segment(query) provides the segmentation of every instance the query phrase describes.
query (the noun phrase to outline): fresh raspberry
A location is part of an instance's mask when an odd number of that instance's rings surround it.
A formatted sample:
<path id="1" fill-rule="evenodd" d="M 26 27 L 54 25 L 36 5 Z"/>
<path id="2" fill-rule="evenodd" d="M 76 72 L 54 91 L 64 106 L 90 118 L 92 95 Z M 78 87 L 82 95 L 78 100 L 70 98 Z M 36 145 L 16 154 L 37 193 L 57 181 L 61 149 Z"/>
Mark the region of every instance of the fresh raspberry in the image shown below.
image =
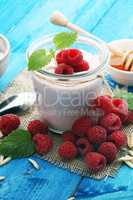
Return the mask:
<path id="1" fill-rule="evenodd" d="M 106 95 L 107 96 L 101 96 L 97 97 L 96 101 L 96 105 L 101 108 L 103 109 L 106 114 L 112 112 L 113 106 L 112 102 L 112 98 L 111 97 Z"/>
<path id="2" fill-rule="evenodd" d="M 59 146 L 58 150 L 58 154 L 59 154 L 61 158 L 68 160 L 71 160 L 75 158 L 77 154 L 77 150 L 76 146 L 71 142 L 67 141 L 65 142 Z"/>
<path id="3" fill-rule="evenodd" d="M 80 63 L 81 60 L 83 60 L 83 56 L 81 51 L 77 49 L 69 49 L 65 50 L 65 54 L 64 52 L 65 56 L 64 54 L 65 58 L 65 63 L 73 66 L 79 65 L 77 64 Z"/>
<path id="4" fill-rule="evenodd" d="M 98 152 L 104 155 L 109 163 L 113 161 L 114 160 L 115 160 L 117 153 L 117 149 L 115 145 L 116 144 L 114 144 L 111 142 L 105 142 L 101 144 L 98 150 Z"/>
<path id="5" fill-rule="evenodd" d="M 111 141 L 115 144 L 117 148 L 121 148 L 123 146 L 127 144 L 127 136 L 121 131 L 114 131 L 111 136 Z"/>
<path id="6" fill-rule="evenodd" d="M 89 110 L 89 115 L 92 121 L 92 123 L 94 126 L 98 124 L 100 119 L 101 119 L 101 116 L 102 118 L 105 114 L 104 111 L 100 108 L 93 107 L 91 108 L 92 107 L 88 108 Z"/>
<path id="7" fill-rule="evenodd" d="M 76 145 L 80 154 L 83 156 L 87 155 L 86 154 L 86 153 L 91 152 L 93 151 L 93 147 L 86 138 L 79 138 L 76 143 Z"/>
<path id="8" fill-rule="evenodd" d="M 83 136 L 87 133 L 88 128 L 90 128 L 92 124 L 91 119 L 88 117 L 82 117 L 78 119 L 74 122 L 74 123 L 72 127 L 72 130 L 75 135 L 78 136 L 82 137 Z"/>
<path id="9" fill-rule="evenodd" d="M 63 75 L 73 74 L 74 72 L 74 70 L 71 66 L 64 63 L 60 64 L 55 68 L 55 73 L 58 74 L 65 74 Z"/>
<path id="10" fill-rule="evenodd" d="M 48 130 L 48 125 L 47 124 L 42 122 L 39 120 L 34 120 L 30 121 L 27 128 L 29 132 L 33 135 L 38 134 L 36 133 L 41 133 L 46 134 Z"/>
<path id="11" fill-rule="evenodd" d="M 91 171 L 96 172 L 101 170 L 105 167 L 107 162 L 105 156 L 99 153 L 95 152 L 90 152 L 86 154 L 85 158 L 85 162 L 87 166 Z"/>
<path id="12" fill-rule="evenodd" d="M 133 111 L 129 111 L 128 113 L 128 117 L 127 118 L 126 123 L 133 123 Z"/>
<path id="13" fill-rule="evenodd" d="M 63 50 L 59 52 L 58 52 L 56 56 L 56 60 L 57 64 L 65 63 L 64 54 L 64 50 Z"/>
<path id="14" fill-rule="evenodd" d="M 120 119 L 117 115 L 113 113 L 110 113 L 106 115 L 100 120 L 100 125 L 106 128 L 106 129 L 109 133 L 113 131 L 119 130 L 121 128 L 122 124 Z"/>
<path id="15" fill-rule="evenodd" d="M 0 131 L 2 132 L 3 136 L 6 136 L 14 130 L 18 128 L 20 124 L 20 120 L 18 116 L 13 114 L 5 114 L 7 115 L 0 116 Z"/>
<path id="16" fill-rule="evenodd" d="M 46 154 L 47 153 L 52 149 L 53 145 L 53 141 L 51 137 L 47 135 L 39 134 L 39 133 L 33 136 L 33 141 L 35 142 L 36 152 L 40 154 Z"/>
<path id="17" fill-rule="evenodd" d="M 83 60 L 81 60 L 80 63 L 75 66 L 74 71 L 76 72 L 80 72 L 89 70 L 89 65 L 87 61 Z"/>
<path id="18" fill-rule="evenodd" d="M 77 142 L 76 141 L 76 140 L 75 136 L 74 136 L 72 131 L 65 131 L 62 135 L 63 140 L 64 142 L 69 141 L 73 143 Z"/>
<path id="19" fill-rule="evenodd" d="M 112 113 L 114 113 L 119 116 L 122 122 L 125 122 L 127 120 L 128 116 L 128 105 L 126 101 L 122 99 L 116 98 L 112 100 L 113 106 Z"/>
<path id="20" fill-rule="evenodd" d="M 87 136 L 89 141 L 94 144 L 100 144 L 106 141 L 107 137 L 107 133 L 106 129 L 102 127 L 97 125 L 97 126 L 92 127 L 88 129 Z"/>

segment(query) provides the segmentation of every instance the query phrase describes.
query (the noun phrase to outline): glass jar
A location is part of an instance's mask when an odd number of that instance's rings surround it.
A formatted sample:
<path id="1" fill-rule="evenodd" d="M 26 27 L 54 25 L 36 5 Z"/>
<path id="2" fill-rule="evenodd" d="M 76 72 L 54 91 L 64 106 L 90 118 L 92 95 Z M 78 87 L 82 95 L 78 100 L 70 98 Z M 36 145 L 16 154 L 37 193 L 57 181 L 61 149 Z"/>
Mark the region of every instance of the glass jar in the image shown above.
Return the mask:
<path id="1" fill-rule="evenodd" d="M 71 48 L 76 48 L 80 49 L 83 53 L 84 58 L 89 62 L 90 66 L 89 71 L 77 73 L 75 73 L 72 75 L 58 75 L 47 70 L 49 67 L 45 67 L 43 71 L 39 72 L 33 72 L 32 76 L 34 88 L 38 96 L 37 101 L 37 105 L 41 120 L 45 121 L 49 124 L 50 130 L 58 133 L 62 133 L 63 131 L 70 130 L 74 121 L 79 117 L 88 115 L 88 111 L 91 103 L 96 97 L 103 94 L 103 86 L 104 82 L 102 76 L 100 76 L 101 73 L 106 66 L 108 62 L 109 55 L 105 43 L 99 39 L 93 36 L 89 37 L 85 37 L 81 35 L 79 35 L 76 41 Z M 46 49 L 50 49 L 54 46 L 52 42 L 55 34 L 53 34 L 40 39 L 36 41 L 31 45 L 27 51 L 27 57 L 29 57 L 35 50 L 44 48 Z M 50 63 L 51 66 L 56 64 Z"/>

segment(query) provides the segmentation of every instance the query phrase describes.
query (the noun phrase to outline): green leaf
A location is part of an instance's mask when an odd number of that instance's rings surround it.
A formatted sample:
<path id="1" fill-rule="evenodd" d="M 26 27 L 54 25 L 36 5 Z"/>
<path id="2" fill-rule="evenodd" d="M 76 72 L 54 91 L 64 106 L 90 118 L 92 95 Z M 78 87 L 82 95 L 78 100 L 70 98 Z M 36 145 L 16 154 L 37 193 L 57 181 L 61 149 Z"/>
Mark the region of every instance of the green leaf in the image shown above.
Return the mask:
<path id="1" fill-rule="evenodd" d="M 124 89 L 118 89 L 114 90 L 114 98 L 121 98 L 127 101 L 129 110 L 133 110 L 133 93 L 131 93 Z"/>
<path id="2" fill-rule="evenodd" d="M 77 38 L 77 33 L 75 32 L 60 32 L 62 33 L 58 33 L 54 38 L 53 41 L 57 49 L 62 49 L 70 47 L 76 40 Z"/>
<path id="3" fill-rule="evenodd" d="M 28 70 L 35 71 L 36 69 L 36 71 L 40 69 L 46 65 L 49 64 L 52 58 L 52 57 L 51 53 L 48 53 L 44 50 L 46 49 L 40 49 L 36 51 L 32 53 L 32 54 L 29 59 L 28 64 Z"/>
<path id="4" fill-rule="evenodd" d="M 21 129 L 18 129 L 14 131 L 9 135 L 2 140 L 0 142 L 0 154 L 5 156 L 6 157 L 11 157 L 12 159 L 22 157 L 26 157 L 32 155 L 35 151 L 35 147 L 31 137 L 31 135 L 30 133 L 26 131 Z"/>

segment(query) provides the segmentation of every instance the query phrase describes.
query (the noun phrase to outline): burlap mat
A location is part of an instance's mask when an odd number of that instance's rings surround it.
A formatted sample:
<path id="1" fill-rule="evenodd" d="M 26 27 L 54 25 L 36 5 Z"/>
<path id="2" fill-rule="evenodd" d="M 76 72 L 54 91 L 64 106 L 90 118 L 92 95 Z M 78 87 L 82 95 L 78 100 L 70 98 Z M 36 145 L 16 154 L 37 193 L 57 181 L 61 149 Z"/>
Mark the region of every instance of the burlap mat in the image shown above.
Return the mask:
<path id="1" fill-rule="evenodd" d="M 52 136 L 54 140 L 54 146 L 52 150 L 48 154 L 43 156 L 43 159 L 48 161 L 53 164 L 63 168 L 66 169 L 70 170 L 70 171 L 78 174 L 84 176 L 92 177 L 96 179 L 100 179 L 105 177 L 108 176 L 114 176 L 122 163 L 115 161 L 111 164 L 101 171 L 96 173 L 91 173 L 86 167 L 83 161 L 79 158 L 74 159 L 74 160 L 65 162 L 59 157 L 57 152 L 57 148 L 62 141 L 60 135 L 52 133 L 50 133 Z M 32 83 L 30 76 L 30 74 L 25 71 L 24 71 L 8 88 L 5 92 L 0 94 L 0 101 L 1 101 L 14 94 L 19 93 L 25 91 L 31 91 L 33 90 Z M 26 114 L 21 116 L 22 120 L 22 128 L 26 128 L 28 121 L 32 119 L 37 119 L 39 118 L 38 113 L 35 107 L 32 107 Z M 124 127 L 123 130 L 126 134 L 133 134 L 133 125 L 129 125 L 131 126 Z M 105 93 L 107 93 L 108 92 L 106 88 L 105 89 Z M 118 156 L 119 158 L 120 154 L 120 152 Z"/>

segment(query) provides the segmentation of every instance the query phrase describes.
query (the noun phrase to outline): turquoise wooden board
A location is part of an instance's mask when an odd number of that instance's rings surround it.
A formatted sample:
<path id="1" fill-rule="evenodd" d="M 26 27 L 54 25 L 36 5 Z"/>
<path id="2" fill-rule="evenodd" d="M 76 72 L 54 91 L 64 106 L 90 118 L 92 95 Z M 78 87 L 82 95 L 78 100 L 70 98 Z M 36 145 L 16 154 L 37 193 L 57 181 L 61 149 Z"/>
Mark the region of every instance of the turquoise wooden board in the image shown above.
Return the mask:
<path id="1" fill-rule="evenodd" d="M 133 0 L 127 0 L 63 0 L 61 1 L 57 0 L 0 0 L 0 32 L 7 36 L 11 43 L 12 49 L 12 53 L 10 57 L 9 67 L 4 75 L 0 80 L 0 90 L 4 90 L 9 84 L 26 66 L 25 55 L 25 51 L 31 41 L 46 34 L 57 31 L 64 30 L 50 24 L 48 20 L 50 15 L 54 10 L 58 9 L 64 12 L 67 17 L 87 30 L 92 32 L 107 41 L 112 41 L 110 40 L 126 37 L 133 37 L 132 29 L 133 25 L 132 15 L 133 5 Z M 27 159 L 21 159 L 15 160 L 5 166 L 0 168 L 0 175 L 6 175 L 6 180 L 0 183 L 0 200 L 47 200 L 65 200 L 69 197 L 80 180 L 81 177 L 68 171 L 54 166 L 45 161 L 41 160 L 34 156 L 41 165 L 41 170 L 39 171 L 34 170 L 28 163 Z M 77 199 L 87 199 L 104 200 L 121 198 L 122 199 L 130 200 L 133 195 L 133 187 L 131 183 L 133 175 L 130 169 L 126 167 L 122 167 L 118 174 L 114 179 L 108 178 L 107 180 L 97 181 L 91 179 L 85 178 L 80 185 L 79 191 L 76 194 Z M 29 170 L 33 170 L 30 176 L 24 174 Z M 123 179 L 125 184 L 121 184 Z"/>

